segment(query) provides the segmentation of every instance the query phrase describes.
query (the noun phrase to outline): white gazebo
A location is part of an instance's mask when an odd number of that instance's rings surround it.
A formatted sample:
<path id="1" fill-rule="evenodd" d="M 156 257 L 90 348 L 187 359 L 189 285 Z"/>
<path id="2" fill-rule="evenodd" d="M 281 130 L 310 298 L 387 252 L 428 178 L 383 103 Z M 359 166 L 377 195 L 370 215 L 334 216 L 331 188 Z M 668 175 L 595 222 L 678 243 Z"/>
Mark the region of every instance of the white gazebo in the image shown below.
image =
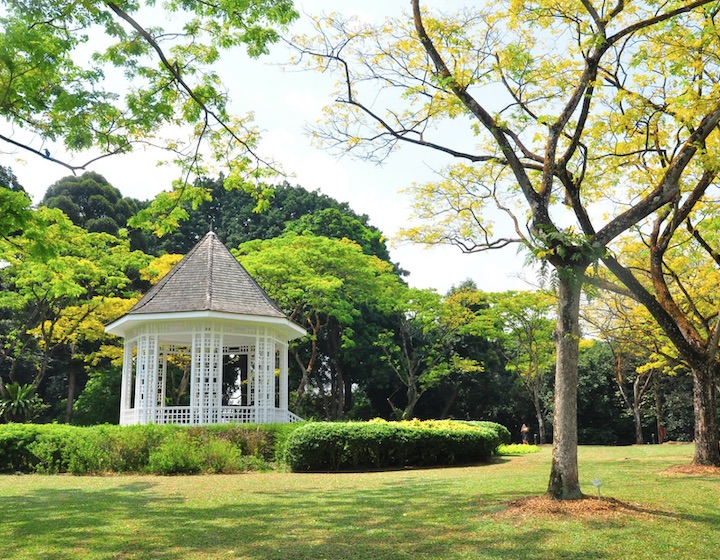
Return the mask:
<path id="1" fill-rule="evenodd" d="M 125 315 L 106 327 L 106 332 L 124 337 L 124 357 L 121 392 L 120 425 L 155 423 L 199 425 L 236 422 L 247 423 L 285 423 L 300 420 L 288 408 L 288 342 L 307 333 L 288 318 L 231 254 L 214 233 L 210 232 L 157 284 Z M 167 391 L 168 366 L 184 362 L 189 369 L 189 405 L 169 405 Z M 228 363 L 236 364 L 230 374 L 237 375 L 227 392 Z M 226 392 L 223 388 L 224 369 L 226 380 Z"/>

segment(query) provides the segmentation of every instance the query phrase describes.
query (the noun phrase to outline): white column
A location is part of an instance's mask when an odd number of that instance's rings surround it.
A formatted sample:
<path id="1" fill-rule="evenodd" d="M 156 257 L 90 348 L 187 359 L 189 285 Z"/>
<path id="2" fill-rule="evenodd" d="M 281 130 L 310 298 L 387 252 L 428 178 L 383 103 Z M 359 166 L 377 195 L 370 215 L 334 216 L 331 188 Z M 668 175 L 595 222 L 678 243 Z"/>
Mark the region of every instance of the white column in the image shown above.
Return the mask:
<path id="1" fill-rule="evenodd" d="M 267 394 L 267 411 L 266 422 L 275 422 L 275 411 L 277 407 L 276 401 L 277 389 L 277 379 L 275 374 L 277 363 L 276 358 L 277 356 L 275 339 L 271 337 L 266 337 L 267 375 L 267 384 L 266 388 Z"/>
<path id="2" fill-rule="evenodd" d="M 193 335 L 191 354 L 190 393 L 190 423 L 194 425 L 200 424 L 204 413 L 203 384 L 203 366 L 205 362 L 205 357 L 204 334 L 196 330 Z"/>
<path id="3" fill-rule="evenodd" d="M 210 374 L 210 387 L 208 417 L 208 423 L 216 424 L 221 422 L 222 417 L 221 413 L 222 407 L 222 385 L 223 363 L 223 335 L 221 331 L 216 331 L 212 333 L 210 343 L 210 366 L 209 370 Z"/>
<path id="4" fill-rule="evenodd" d="M 287 422 L 287 412 L 289 408 L 289 388 L 288 365 L 288 343 L 278 342 L 279 362 L 279 398 L 278 407 L 285 415 L 284 421 Z"/>
<path id="5" fill-rule="evenodd" d="M 254 366 L 255 374 L 254 393 L 255 403 L 255 422 L 260 424 L 265 422 L 265 403 L 263 398 L 264 392 L 265 377 L 264 354 L 264 338 L 257 333 L 255 343 Z"/>
<path id="6" fill-rule="evenodd" d="M 250 345 L 248 352 L 248 363 L 247 396 L 247 406 L 254 406 L 256 403 L 255 391 L 257 383 L 256 379 L 257 377 L 256 360 L 255 355 L 256 357 L 255 345 Z"/>
<path id="7" fill-rule="evenodd" d="M 132 391 L 133 369 L 133 353 L 136 346 L 136 340 L 134 338 L 124 340 L 124 351 L 121 386 L 120 415 L 119 421 L 120 425 L 125 425 L 131 423 L 127 416 L 132 407 Z"/>
<path id="8" fill-rule="evenodd" d="M 167 349 L 164 345 L 161 350 L 158 370 L 156 394 L 157 398 L 157 407 L 156 422 L 164 424 L 165 422 L 165 406 L 166 390 L 167 368 Z"/>

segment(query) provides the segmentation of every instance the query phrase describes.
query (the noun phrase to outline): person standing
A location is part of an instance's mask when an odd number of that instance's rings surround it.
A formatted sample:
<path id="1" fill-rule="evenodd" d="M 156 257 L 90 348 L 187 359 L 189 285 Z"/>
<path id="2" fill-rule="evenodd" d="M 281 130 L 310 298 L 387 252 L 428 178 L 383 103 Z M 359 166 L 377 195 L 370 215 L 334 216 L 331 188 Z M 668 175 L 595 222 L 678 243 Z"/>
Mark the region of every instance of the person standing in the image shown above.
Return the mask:
<path id="1" fill-rule="evenodd" d="M 524 423 L 523 422 L 521 429 L 522 444 L 527 445 L 529 445 L 529 438 L 530 428 Z"/>

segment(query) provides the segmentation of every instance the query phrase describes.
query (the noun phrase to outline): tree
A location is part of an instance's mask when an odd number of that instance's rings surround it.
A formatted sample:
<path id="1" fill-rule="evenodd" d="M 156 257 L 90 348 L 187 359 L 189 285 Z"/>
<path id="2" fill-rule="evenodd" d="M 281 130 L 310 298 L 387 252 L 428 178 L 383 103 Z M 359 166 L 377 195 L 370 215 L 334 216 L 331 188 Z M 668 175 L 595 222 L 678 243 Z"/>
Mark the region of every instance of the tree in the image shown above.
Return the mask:
<path id="1" fill-rule="evenodd" d="M 596 337 L 602 340 L 611 352 L 611 358 L 614 365 L 613 377 L 622 398 L 634 418 L 635 428 L 635 443 L 640 444 L 645 443 L 643 432 L 643 414 L 642 407 L 645 395 L 659 385 L 653 382 L 658 375 L 668 374 L 677 369 L 678 361 L 673 359 L 675 366 L 670 365 L 666 349 L 672 346 L 664 335 L 659 326 L 642 306 L 632 299 L 608 292 L 602 292 L 599 296 L 594 298 L 585 309 L 584 320 Z M 658 417 L 658 433 L 661 433 L 661 410 L 656 410 Z M 660 408 L 656 401 L 656 408 Z"/>
<path id="2" fill-rule="evenodd" d="M 400 406 L 394 403 L 391 395 L 388 401 L 397 417 L 404 419 L 412 419 L 418 402 L 425 392 L 454 374 L 472 374 L 482 371 L 482 365 L 474 359 L 457 353 L 456 346 L 470 313 L 454 301 L 446 301 L 434 291 L 408 288 L 401 292 L 394 305 L 395 324 L 393 330 L 380 333 L 376 345 L 381 348 L 387 362 L 405 388 L 405 398 Z"/>
<path id="3" fill-rule="evenodd" d="M 102 321 L 110 315 L 119 316 L 127 307 L 118 306 L 126 289 L 133 293 L 127 271 L 140 269 L 148 259 L 144 254 L 130 251 L 128 242 L 103 233 L 90 233 L 73 224 L 58 210 L 41 208 L 32 213 L 32 236 L 17 236 L 10 240 L 0 240 L 0 258 L 9 264 L 0 271 L 0 280 L 4 288 L 0 297 L 0 310 L 4 314 L 6 327 L 0 335 L 0 362 L 3 366 L 0 378 L 0 395 L 6 396 L 6 383 L 30 384 L 37 391 L 45 378 L 54 352 L 67 345 L 72 355 L 81 341 L 97 340 L 104 332 Z M 48 252 L 38 255 L 33 250 L 35 236 L 41 237 Z M 71 410 L 74 393 L 73 378 L 69 378 L 68 416 Z M 70 368 L 63 373 L 71 376 L 76 374 L 76 369 Z"/>
<path id="4" fill-rule="evenodd" d="M 615 367 L 612 350 L 607 343 L 595 340 L 582 340 L 580 344 L 578 376 L 578 439 L 583 444 L 606 445 L 631 444 L 634 440 L 631 415 L 624 406 L 614 379 Z"/>
<path id="5" fill-rule="evenodd" d="M 15 192 L 26 192 L 22 185 L 20 185 L 17 178 L 14 173 L 10 167 L 0 166 L 0 187 L 8 189 Z"/>
<path id="6" fill-rule="evenodd" d="M 0 42 L 0 114 L 11 126 L 20 128 L 43 143 L 39 148 L 21 136 L 0 135 L 0 141 L 7 147 L 25 151 L 76 171 L 85 169 L 98 159 L 133 150 L 137 145 L 162 147 L 183 172 L 172 191 L 161 194 L 135 222 L 162 232 L 173 228 L 186 214 L 179 202 L 185 200 L 203 201 L 208 195 L 188 182 L 190 177 L 204 175 L 212 161 L 223 162 L 228 172 L 226 183 L 230 188 L 244 186 L 259 194 L 265 187 L 250 186 L 276 171 L 273 163 L 262 158 L 256 151 L 257 135 L 250 116 L 238 117 L 230 113 L 229 96 L 212 66 L 224 51 L 243 46 L 252 58 L 267 52 L 268 46 L 279 39 L 278 31 L 298 16 L 290 0 L 270 0 L 207 2 L 200 0 L 170 0 L 157 9 L 155 1 L 57 0 L 3 0 Z M 76 163 L 50 151 L 45 143 L 58 141 L 71 154 L 88 153 L 84 162 Z M 173 30 L 161 28 L 162 16 L 176 26 Z M 142 24 L 142 18 L 152 18 L 152 26 Z M 161 131 L 174 131 L 164 139 Z"/>
<path id="7" fill-rule="evenodd" d="M 7 239 L 10 235 L 19 233 L 26 225 L 31 215 L 30 210 L 30 197 L 24 192 L 17 192 L 0 186 L 0 237 Z"/>
<path id="8" fill-rule="evenodd" d="M 349 398 L 342 352 L 354 346 L 355 333 L 362 321 L 362 306 L 380 307 L 387 306 L 400 284 L 389 263 L 363 253 L 361 247 L 349 239 L 337 240 L 306 234 L 288 233 L 277 238 L 247 242 L 239 246 L 233 253 L 247 270 L 278 304 L 289 317 L 308 330 L 308 338 L 291 346 L 291 352 L 302 374 L 296 392 L 295 405 L 299 405 L 314 382 L 314 389 L 322 397 L 325 414 L 330 419 L 342 418 Z M 320 352 L 323 345 L 327 353 Z"/>
<path id="9" fill-rule="evenodd" d="M 402 143 L 437 150 L 462 162 L 445 169 L 439 181 L 414 187 L 416 214 L 423 224 L 406 232 L 411 239 L 428 244 L 447 243 L 471 253 L 521 243 L 556 274 L 558 305 L 557 314 L 553 457 L 547 494 L 558 499 L 581 498 L 577 459 L 577 379 L 580 295 L 586 271 L 603 256 L 606 260 L 617 237 L 675 202 L 694 187 L 712 183 L 717 165 L 712 149 L 720 116 L 720 104 L 715 96 L 715 3 L 708 0 L 661 5 L 617 3 L 597 5 L 589 1 L 567 4 L 546 0 L 492 4 L 483 9 L 466 9 L 450 16 L 422 11 L 419 0 L 411 0 L 412 15 L 375 26 L 332 16 L 318 19 L 317 38 L 301 42 L 299 51 L 310 67 L 339 73 L 340 83 L 327 125 L 317 131 L 318 138 L 335 147 L 369 159 L 382 159 Z M 680 336 L 681 330 L 666 310 L 653 307 L 662 325 Z M 600 213 L 593 210 L 601 197 L 608 201 Z M 456 126 L 465 124 L 468 134 L 459 133 Z"/>
<path id="10" fill-rule="evenodd" d="M 650 228 L 636 239 L 624 239 L 619 249 L 627 255 L 622 263 L 613 253 L 604 259 L 609 269 L 629 289 L 624 289 L 600 277 L 597 284 L 617 295 L 619 305 L 628 308 L 642 304 L 656 321 L 656 326 L 647 327 L 649 342 L 645 345 L 652 353 L 652 360 L 644 369 L 675 373 L 679 370 L 690 369 L 693 380 L 693 403 L 695 423 L 695 464 L 720 464 L 720 439 L 718 434 L 717 383 L 720 364 L 718 353 L 720 338 L 720 301 L 716 296 L 716 286 L 720 278 L 720 257 L 714 248 L 720 240 L 714 215 L 718 207 L 715 201 L 706 194 L 710 172 L 706 172 L 692 187 L 691 191 L 655 219 Z"/>
<path id="11" fill-rule="evenodd" d="M 90 373 L 89 378 L 82 392 L 76 400 L 74 406 L 73 423 L 80 425 L 95 425 L 107 423 L 115 424 L 119 422 L 121 383 L 122 376 L 120 367 L 113 367 L 105 369 L 95 369 Z"/>
<path id="12" fill-rule="evenodd" d="M 241 190 L 227 190 L 222 176 L 217 179 L 203 178 L 197 181 L 197 187 L 210 191 L 212 199 L 203 202 L 195 208 L 187 201 L 183 206 L 188 214 L 188 219 L 180 224 L 176 230 L 156 241 L 151 252 L 158 253 L 164 252 L 186 254 L 211 228 L 228 247 L 256 239 L 268 239 L 279 236 L 287 230 L 301 233 L 306 229 L 312 233 L 332 238 L 346 237 L 364 246 L 369 245 L 374 252 L 369 252 L 387 261 L 387 250 L 381 231 L 368 224 L 369 216 L 356 214 L 347 203 L 341 203 L 317 191 L 309 191 L 302 187 L 284 183 L 272 186 L 272 197 L 268 199 L 266 209 L 261 213 L 256 212 L 257 200 L 251 195 Z M 321 218 L 306 218 L 313 223 L 304 223 L 302 227 L 291 224 L 302 217 L 332 209 L 340 213 L 333 214 L 331 222 L 324 223 Z M 343 226 L 333 227 L 333 233 L 329 228 L 336 223 Z"/>
<path id="13" fill-rule="evenodd" d="M 125 228 L 128 220 L 140 210 L 140 203 L 136 200 L 125 197 L 102 176 L 93 172 L 86 172 L 81 175 L 64 177 L 48 188 L 40 204 L 49 208 L 58 208 L 71 219 L 74 224 L 92 232 L 103 232 L 117 236 L 120 229 Z"/>
<path id="14" fill-rule="evenodd" d="M 378 229 L 369 227 L 366 223 L 367 217 L 360 218 L 338 208 L 323 208 L 301 216 L 286 225 L 286 231 L 293 231 L 297 233 L 309 232 L 313 234 L 335 239 L 351 239 L 360 245 L 364 253 L 375 256 L 390 263 L 390 257 L 383 234 Z"/>
<path id="15" fill-rule="evenodd" d="M 496 322 L 497 330 L 496 338 L 502 348 L 502 352 L 507 361 L 506 368 L 517 375 L 532 399 L 537 423 L 540 443 L 546 443 L 546 432 L 544 419 L 546 412 L 543 398 L 547 385 L 547 378 L 551 372 L 555 356 L 553 337 L 555 322 L 550 316 L 555 305 L 554 296 L 546 292 L 511 292 L 492 294 L 491 298 L 492 306 L 489 312 Z"/>
<path id="16" fill-rule="evenodd" d="M 12 235 L 17 235 L 27 226 L 32 214 L 30 210 L 31 201 L 23 187 L 19 184 L 15 175 L 11 168 L 0 166 L 0 238 L 8 239 Z"/>

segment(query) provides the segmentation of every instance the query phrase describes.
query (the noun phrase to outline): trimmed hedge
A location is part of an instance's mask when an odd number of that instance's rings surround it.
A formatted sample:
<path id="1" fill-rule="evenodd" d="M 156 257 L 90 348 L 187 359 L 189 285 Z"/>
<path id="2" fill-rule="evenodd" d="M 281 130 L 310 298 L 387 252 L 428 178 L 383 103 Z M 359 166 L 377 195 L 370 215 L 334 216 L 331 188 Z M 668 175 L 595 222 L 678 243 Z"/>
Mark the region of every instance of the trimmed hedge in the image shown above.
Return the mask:
<path id="1" fill-rule="evenodd" d="M 430 421 L 388 422 L 376 420 L 369 422 L 353 422 L 343 423 L 321 422 L 305 424 L 291 433 L 285 448 L 285 461 L 293 471 L 330 471 L 396 468 L 408 466 L 430 466 L 462 464 L 488 461 L 497 449 L 505 435 L 506 429 L 496 424 L 447 421 Z"/>
<path id="2" fill-rule="evenodd" d="M 495 431 L 500 441 L 500 444 L 508 445 L 512 443 L 512 438 L 511 433 L 505 426 L 498 424 L 494 422 L 486 421 L 462 421 L 470 425 L 489 429 Z"/>
<path id="3" fill-rule="evenodd" d="M 226 473 L 269 468 L 268 463 L 278 461 L 284 454 L 283 448 L 290 432 L 298 428 L 298 424 L 258 425 L 242 425 L 236 424 L 198 427 L 147 425 L 128 426 L 106 425 L 90 427 L 77 427 L 65 425 L 6 424 L 0 426 L 0 472 L 97 474 L 112 473 L 152 473 L 159 474 Z"/>

